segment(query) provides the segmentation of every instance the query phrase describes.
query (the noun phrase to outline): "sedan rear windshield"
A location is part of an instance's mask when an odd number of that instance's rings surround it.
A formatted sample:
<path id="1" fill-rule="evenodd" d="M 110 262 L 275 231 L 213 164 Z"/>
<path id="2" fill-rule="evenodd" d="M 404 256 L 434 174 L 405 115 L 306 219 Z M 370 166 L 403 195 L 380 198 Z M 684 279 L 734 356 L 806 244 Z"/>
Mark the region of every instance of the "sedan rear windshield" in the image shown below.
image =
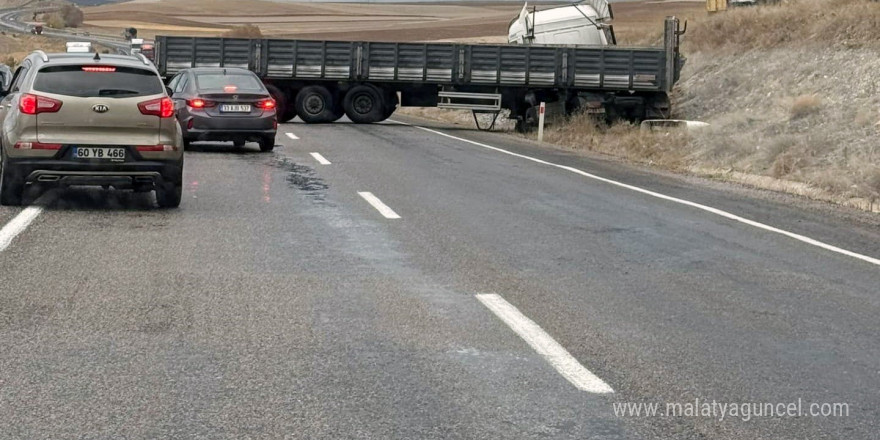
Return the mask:
<path id="1" fill-rule="evenodd" d="M 221 73 L 201 73 L 196 75 L 198 90 L 221 90 L 234 89 L 234 91 L 245 91 L 260 92 L 264 91 L 262 83 L 256 76 L 249 74 L 229 74 L 225 75 Z"/>
<path id="2" fill-rule="evenodd" d="M 165 89 L 160 79 L 156 73 L 150 70 L 135 68 L 107 66 L 89 66 L 75 65 L 73 66 L 57 66 L 44 68 L 37 73 L 33 88 L 37 91 L 68 96 L 121 98 L 156 95 L 164 93 Z"/>

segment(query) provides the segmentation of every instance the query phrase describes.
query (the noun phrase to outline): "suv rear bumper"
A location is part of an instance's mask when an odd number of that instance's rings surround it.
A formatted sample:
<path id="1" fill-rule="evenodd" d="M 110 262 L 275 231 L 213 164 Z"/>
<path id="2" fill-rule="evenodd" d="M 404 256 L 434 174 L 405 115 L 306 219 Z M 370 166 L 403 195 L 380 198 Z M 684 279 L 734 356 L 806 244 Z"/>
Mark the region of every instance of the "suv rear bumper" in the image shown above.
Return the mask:
<path id="1" fill-rule="evenodd" d="M 108 185 L 118 189 L 138 189 L 147 190 L 168 184 L 181 184 L 183 161 L 144 161 L 107 164 L 74 162 L 65 160 L 11 159 L 7 161 L 7 171 L 15 179 L 27 184 L 34 184 L 50 186 L 97 185 Z"/>

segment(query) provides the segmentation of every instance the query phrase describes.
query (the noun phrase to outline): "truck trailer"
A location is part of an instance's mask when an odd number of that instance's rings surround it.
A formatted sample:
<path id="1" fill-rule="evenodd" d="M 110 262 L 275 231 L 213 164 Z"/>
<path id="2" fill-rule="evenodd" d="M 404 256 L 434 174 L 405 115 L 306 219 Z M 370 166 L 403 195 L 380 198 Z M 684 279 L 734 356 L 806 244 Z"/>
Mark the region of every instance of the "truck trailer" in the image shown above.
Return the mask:
<path id="1" fill-rule="evenodd" d="M 280 122 L 286 122 L 298 116 L 306 123 L 330 123 L 346 115 L 354 123 L 373 123 L 387 119 L 399 107 L 434 107 L 489 112 L 510 111 L 509 118 L 517 120 L 517 129 L 526 130 L 536 122 L 538 104 L 560 102 L 567 113 L 585 111 L 612 119 L 625 118 L 633 121 L 668 118 L 670 114 L 669 94 L 677 81 L 685 60 L 679 51 L 680 37 L 684 32 L 677 17 L 668 17 L 665 22 L 664 43 L 659 47 L 508 45 L 350 41 L 325 41 L 263 38 L 255 39 L 206 37 L 157 36 L 155 43 L 155 64 L 167 82 L 181 70 L 194 67 L 233 67 L 250 69 L 261 78 L 276 100 Z"/>

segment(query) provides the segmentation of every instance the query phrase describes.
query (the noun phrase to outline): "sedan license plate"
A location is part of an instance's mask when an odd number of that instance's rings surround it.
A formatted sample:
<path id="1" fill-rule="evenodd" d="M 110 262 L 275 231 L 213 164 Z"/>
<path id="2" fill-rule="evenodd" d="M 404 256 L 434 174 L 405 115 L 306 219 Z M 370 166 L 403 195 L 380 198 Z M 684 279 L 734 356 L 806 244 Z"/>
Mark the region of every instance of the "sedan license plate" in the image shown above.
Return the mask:
<path id="1" fill-rule="evenodd" d="M 221 112 L 238 113 L 247 113 L 251 112 L 251 105 L 221 105 L 220 110 Z"/>
<path id="2" fill-rule="evenodd" d="M 126 152 L 125 148 L 113 147 L 73 147 L 73 157 L 79 159 L 94 159 L 120 161 L 125 160 Z"/>

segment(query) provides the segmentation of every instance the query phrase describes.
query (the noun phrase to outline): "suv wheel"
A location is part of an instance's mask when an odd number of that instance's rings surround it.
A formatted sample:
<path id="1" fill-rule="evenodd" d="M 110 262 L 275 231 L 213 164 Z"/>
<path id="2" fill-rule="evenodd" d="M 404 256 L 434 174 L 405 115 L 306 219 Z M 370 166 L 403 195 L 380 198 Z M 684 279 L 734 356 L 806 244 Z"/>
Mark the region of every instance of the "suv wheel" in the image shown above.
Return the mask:
<path id="1" fill-rule="evenodd" d="M 17 206 L 22 204 L 22 199 L 24 187 L 22 183 L 15 180 L 13 173 L 10 172 L 10 165 L 3 163 L 0 166 L 0 205 L 11 206 Z"/>
<path id="2" fill-rule="evenodd" d="M 176 208 L 180 205 L 182 197 L 182 183 L 169 183 L 164 185 L 164 188 L 158 189 L 156 191 L 156 195 L 158 206 L 161 208 Z"/>
<path id="3" fill-rule="evenodd" d="M 271 136 L 267 136 L 260 140 L 259 144 L 261 152 L 269 152 L 273 150 L 275 145 L 275 136 L 273 135 Z"/>

